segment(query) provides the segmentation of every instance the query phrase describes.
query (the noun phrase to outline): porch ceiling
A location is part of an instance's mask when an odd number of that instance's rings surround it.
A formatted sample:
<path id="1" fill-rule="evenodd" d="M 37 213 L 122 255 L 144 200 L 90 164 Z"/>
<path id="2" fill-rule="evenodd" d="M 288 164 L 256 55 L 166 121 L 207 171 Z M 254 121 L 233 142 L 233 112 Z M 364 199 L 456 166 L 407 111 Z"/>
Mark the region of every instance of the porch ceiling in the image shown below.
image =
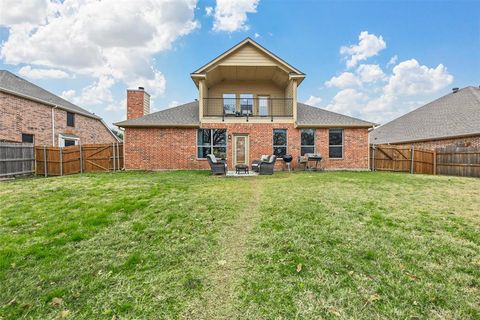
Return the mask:
<path id="1" fill-rule="evenodd" d="M 283 70 L 276 66 L 218 66 L 206 74 L 206 81 L 207 87 L 211 87 L 222 81 L 271 81 L 280 87 L 286 87 L 289 80 L 289 74 Z"/>

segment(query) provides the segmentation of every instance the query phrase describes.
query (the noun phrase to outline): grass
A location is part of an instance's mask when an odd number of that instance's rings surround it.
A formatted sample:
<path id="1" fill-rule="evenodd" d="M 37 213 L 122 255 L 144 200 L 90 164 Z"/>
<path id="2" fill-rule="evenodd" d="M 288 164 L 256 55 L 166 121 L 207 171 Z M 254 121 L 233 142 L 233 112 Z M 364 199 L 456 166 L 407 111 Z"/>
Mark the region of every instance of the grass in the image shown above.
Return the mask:
<path id="1" fill-rule="evenodd" d="M 0 184 L 0 319 L 109 319 L 116 318 L 175 319 L 179 318 L 322 319 L 476 319 L 480 318 L 480 179 L 382 173 L 356 173 L 348 172 L 279 174 L 250 178 L 213 178 L 205 172 L 173 172 L 155 173 L 129 172 L 112 174 L 89 174 L 55 178 L 22 180 Z"/>

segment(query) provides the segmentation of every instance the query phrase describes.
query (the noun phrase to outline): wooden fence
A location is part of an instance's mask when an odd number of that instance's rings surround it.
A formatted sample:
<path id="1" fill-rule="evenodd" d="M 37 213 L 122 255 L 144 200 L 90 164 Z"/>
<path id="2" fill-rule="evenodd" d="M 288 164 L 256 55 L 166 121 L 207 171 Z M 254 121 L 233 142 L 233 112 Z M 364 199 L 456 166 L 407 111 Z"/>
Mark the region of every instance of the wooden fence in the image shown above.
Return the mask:
<path id="1" fill-rule="evenodd" d="M 449 147 L 438 149 L 436 151 L 436 173 L 439 174 L 461 176 L 480 177 L 480 148 L 470 147 L 463 147 L 449 146 Z"/>
<path id="2" fill-rule="evenodd" d="M 34 149 L 33 144 L 29 143 L 14 143 L 0 142 L 0 178 L 10 177 L 18 175 L 31 174 L 34 172 Z"/>
<path id="3" fill-rule="evenodd" d="M 40 146 L 35 147 L 36 171 L 36 175 L 53 176 L 58 176 L 85 172 L 114 171 L 123 169 L 123 143 L 113 143 L 111 144 L 92 144 L 64 147 L 65 148 Z"/>
<path id="4" fill-rule="evenodd" d="M 454 146 L 435 150 L 436 151 L 417 149 L 413 147 L 404 147 L 385 145 L 376 145 L 371 147 L 370 152 L 370 164 L 372 170 L 383 171 L 403 172 L 427 174 L 437 174 L 476 177 L 480 177 L 480 148 L 462 147 L 458 147 Z"/>

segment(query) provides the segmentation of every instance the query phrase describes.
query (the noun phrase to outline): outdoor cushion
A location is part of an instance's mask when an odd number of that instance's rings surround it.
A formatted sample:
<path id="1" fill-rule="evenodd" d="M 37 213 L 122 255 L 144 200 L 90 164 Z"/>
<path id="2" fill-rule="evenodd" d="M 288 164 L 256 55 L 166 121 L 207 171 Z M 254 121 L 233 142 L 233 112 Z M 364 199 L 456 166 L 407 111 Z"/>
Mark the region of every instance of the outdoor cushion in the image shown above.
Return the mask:
<path id="1" fill-rule="evenodd" d="M 209 157 L 212 163 L 217 163 L 216 157 L 212 154 L 208 154 L 207 157 Z"/>
<path id="2" fill-rule="evenodd" d="M 260 159 L 260 161 L 264 162 L 269 161 L 269 156 L 267 155 L 262 155 Z"/>

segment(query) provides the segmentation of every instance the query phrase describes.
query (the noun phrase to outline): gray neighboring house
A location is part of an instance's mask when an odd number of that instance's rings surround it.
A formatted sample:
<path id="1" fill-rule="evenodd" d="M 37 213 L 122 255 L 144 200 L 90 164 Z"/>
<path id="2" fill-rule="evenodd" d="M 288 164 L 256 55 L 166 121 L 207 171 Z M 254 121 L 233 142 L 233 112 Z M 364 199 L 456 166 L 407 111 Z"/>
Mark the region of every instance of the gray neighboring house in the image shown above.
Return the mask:
<path id="1" fill-rule="evenodd" d="M 370 144 L 377 144 L 408 145 L 413 145 L 417 147 L 430 150 L 451 145 L 464 146 L 480 147 L 480 87 L 469 86 L 461 89 L 455 88 L 448 94 L 385 124 L 376 128 L 370 132 Z"/>

